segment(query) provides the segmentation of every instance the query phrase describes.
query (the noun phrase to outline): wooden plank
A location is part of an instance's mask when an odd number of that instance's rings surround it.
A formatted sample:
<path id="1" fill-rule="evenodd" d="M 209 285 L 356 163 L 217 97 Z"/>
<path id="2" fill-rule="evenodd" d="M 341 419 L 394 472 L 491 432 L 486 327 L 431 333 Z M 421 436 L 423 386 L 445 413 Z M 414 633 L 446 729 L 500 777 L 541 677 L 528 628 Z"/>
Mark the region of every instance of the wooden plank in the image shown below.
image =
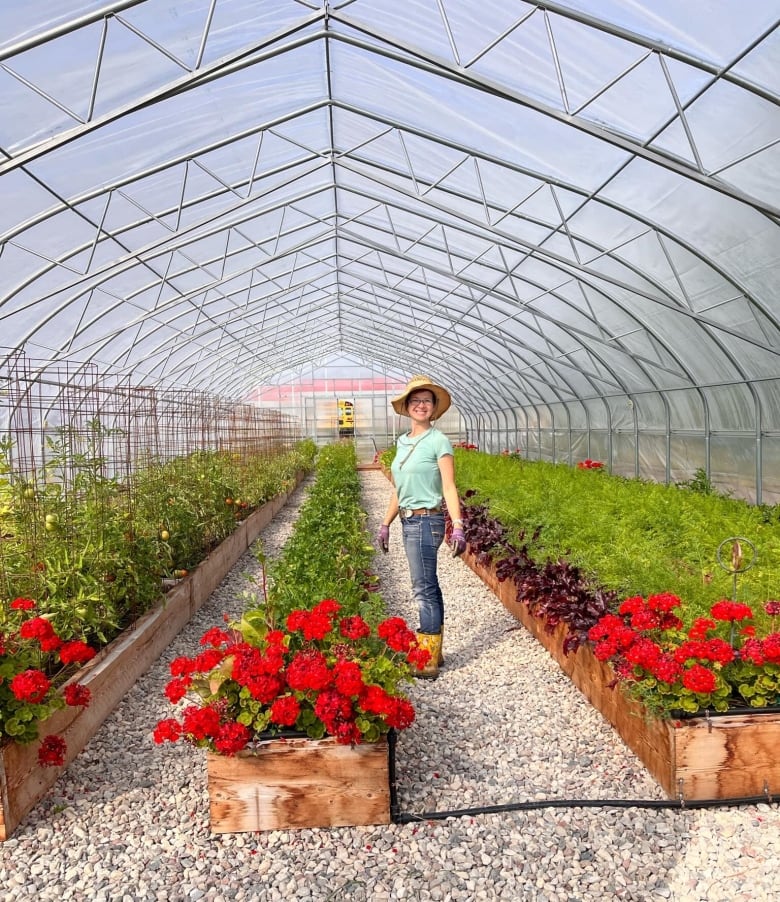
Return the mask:
<path id="1" fill-rule="evenodd" d="M 24 817 L 54 784 L 60 775 L 97 731 L 125 694 L 152 665 L 210 595 L 241 554 L 287 502 L 294 488 L 274 499 L 252 514 L 226 542 L 228 547 L 223 554 L 219 548 L 170 591 L 161 602 L 105 648 L 68 682 L 80 682 L 91 690 L 92 700 L 88 708 L 66 708 L 56 712 L 39 727 L 40 740 L 50 734 L 59 734 L 68 743 L 64 766 L 41 768 L 36 759 L 41 740 L 25 745 L 6 743 L 0 749 L 0 842 L 8 839 Z M 296 487 L 304 475 L 300 473 L 296 481 Z"/>
<path id="2" fill-rule="evenodd" d="M 681 781 L 683 797 L 696 799 L 757 797 L 768 793 L 775 797 L 780 793 L 780 717 L 777 713 L 713 716 L 708 722 L 696 717 L 695 726 L 683 721 L 677 732 L 677 779 Z"/>
<path id="3" fill-rule="evenodd" d="M 385 737 L 376 743 L 353 746 L 337 744 L 334 739 L 312 740 L 304 738 L 266 741 L 254 752 L 228 757 L 207 753 L 207 763 L 211 832 L 218 833 L 316 827 L 390 824 L 390 785 L 388 745 Z"/>
<path id="4" fill-rule="evenodd" d="M 193 594 L 198 607 L 211 595 L 219 585 L 226 574 L 247 549 L 249 545 L 246 522 L 241 522 L 233 533 L 222 542 L 187 576 L 194 584 Z"/>

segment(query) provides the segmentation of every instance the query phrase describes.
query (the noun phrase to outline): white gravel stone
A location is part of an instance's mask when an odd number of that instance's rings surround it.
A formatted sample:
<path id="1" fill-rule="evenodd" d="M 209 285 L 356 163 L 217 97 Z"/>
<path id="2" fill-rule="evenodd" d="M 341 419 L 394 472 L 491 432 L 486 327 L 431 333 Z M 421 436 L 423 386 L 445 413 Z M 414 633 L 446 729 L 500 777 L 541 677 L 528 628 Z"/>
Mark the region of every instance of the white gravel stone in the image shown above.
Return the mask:
<path id="1" fill-rule="evenodd" d="M 511 617 L 464 563 L 441 551 L 440 572 L 446 607 L 445 668 L 436 682 L 417 682 L 409 689 L 417 710 L 416 724 L 399 736 L 396 763 L 400 809 L 420 819 L 404 825 L 214 835 L 210 834 L 203 753 L 185 745 L 156 747 L 150 736 L 156 721 L 171 713 L 163 692 L 172 658 L 192 653 L 203 630 L 243 610 L 244 573 L 259 571 L 252 553 L 247 553 L 157 663 L 130 692 L 54 788 L 0 848 L 0 899 L 5 901 L 200 900 L 204 902 L 408 900 L 539 902 L 653 902 L 734 902 L 777 899 L 775 872 L 780 852 L 780 815 L 776 804 L 689 810 L 597 805 L 602 800 L 665 800 L 665 795 L 636 758 L 539 645 Z M 374 559 L 389 609 L 416 623 L 398 523 L 392 526 L 390 552 Z M 364 499 L 371 534 L 378 528 L 388 498 L 388 483 L 378 471 L 363 473 Z M 306 483 L 260 538 L 270 557 L 283 546 L 306 492 Z M 539 803 L 522 810 L 427 819 L 425 813 L 518 803 Z"/>

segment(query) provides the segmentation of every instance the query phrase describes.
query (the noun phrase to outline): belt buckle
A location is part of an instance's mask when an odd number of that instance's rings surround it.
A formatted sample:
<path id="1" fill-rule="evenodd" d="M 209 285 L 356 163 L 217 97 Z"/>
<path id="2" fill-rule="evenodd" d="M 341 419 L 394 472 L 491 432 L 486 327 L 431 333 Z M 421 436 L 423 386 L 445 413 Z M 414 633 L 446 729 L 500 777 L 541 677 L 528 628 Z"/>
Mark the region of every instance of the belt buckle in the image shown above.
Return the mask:
<path id="1" fill-rule="evenodd" d="M 412 509 L 402 509 L 402 516 L 404 519 L 408 519 L 412 517 L 413 513 Z"/>

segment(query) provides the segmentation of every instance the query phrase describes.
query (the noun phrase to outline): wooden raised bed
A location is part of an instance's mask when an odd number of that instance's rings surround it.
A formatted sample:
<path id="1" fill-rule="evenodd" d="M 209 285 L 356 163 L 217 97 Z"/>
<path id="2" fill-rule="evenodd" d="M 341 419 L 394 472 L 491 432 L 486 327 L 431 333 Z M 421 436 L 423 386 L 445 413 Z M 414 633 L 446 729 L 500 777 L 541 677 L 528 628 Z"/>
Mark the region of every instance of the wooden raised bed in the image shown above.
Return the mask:
<path id="1" fill-rule="evenodd" d="M 144 674 L 208 598 L 230 569 L 287 502 L 294 488 L 267 503 L 254 512 L 197 567 L 168 592 L 163 600 L 107 646 L 69 681 L 82 684 L 90 689 L 92 697 L 88 708 L 69 707 L 57 711 L 40 726 L 39 738 L 58 733 L 67 744 L 66 763 L 59 767 L 40 767 L 37 757 L 40 740 L 24 745 L 10 742 L 0 747 L 0 842 L 8 839 L 21 821 L 55 783 L 67 766 L 80 752 L 139 677 Z M 298 474 L 296 485 L 301 481 L 303 474 Z"/>
<path id="2" fill-rule="evenodd" d="M 596 658 L 589 646 L 582 646 L 575 652 L 565 655 L 562 650 L 567 628 L 561 624 L 551 633 L 546 632 L 542 621 L 532 615 L 526 605 L 516 600 L 516 588 L 511 581 L 499 582 L 493 568 L 479 565 L 468 550 L 462 558 L 494 593 L 506 608 L 549 652 L 563 670 L 597 710 L 605 717 L 670 797 L 688 800 L 742 799 L 763 796 L 768 798 L 780 796 L 780 713 L 730 714 L 681 720 L 664 720 L 649 716 L 641 704 L 628 698 L 619 688 L 610 688 L 615 676 L 610 667 Z"/>
<path id="3" fill-rule="evenodd" d="M 296 828 L 389 824 L 391 820 L 391 744 L 383 737 L 378 742 L 353 746 L 339 744 L 332 738 L 313 740 L 307 738 L 273 739 L 260 743 L 256 750 L 228 757 L 207 752 L 207 767 L 211 830 L 216 833 L 274 830 Z"/>

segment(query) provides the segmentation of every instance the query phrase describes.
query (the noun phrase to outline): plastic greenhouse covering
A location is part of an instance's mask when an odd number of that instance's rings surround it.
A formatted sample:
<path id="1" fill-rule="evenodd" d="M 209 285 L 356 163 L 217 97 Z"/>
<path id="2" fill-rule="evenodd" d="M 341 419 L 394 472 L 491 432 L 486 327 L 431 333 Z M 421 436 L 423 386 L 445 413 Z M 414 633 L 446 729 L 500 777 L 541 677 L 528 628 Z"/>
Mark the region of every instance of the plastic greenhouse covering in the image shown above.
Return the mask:
<path id="1" fill-rule="evenodd" d="M 780 500 L 780 40 L 778 0 L 634 0 L 318 0 L 3 0 L 0 10 L 0 338 L 4 358 L 92 367 L 142 385 L 177 387 L 246 399 L 257 386 L 341 359 L 402 379 L 421 371 L 448 385 L 468 431 L 490 450 L 521 445 L 529 455 L 571 461 L 587 454 L 606 457 L 614 471 L 670 480 L 699 468 L 757 502 Z"/>

